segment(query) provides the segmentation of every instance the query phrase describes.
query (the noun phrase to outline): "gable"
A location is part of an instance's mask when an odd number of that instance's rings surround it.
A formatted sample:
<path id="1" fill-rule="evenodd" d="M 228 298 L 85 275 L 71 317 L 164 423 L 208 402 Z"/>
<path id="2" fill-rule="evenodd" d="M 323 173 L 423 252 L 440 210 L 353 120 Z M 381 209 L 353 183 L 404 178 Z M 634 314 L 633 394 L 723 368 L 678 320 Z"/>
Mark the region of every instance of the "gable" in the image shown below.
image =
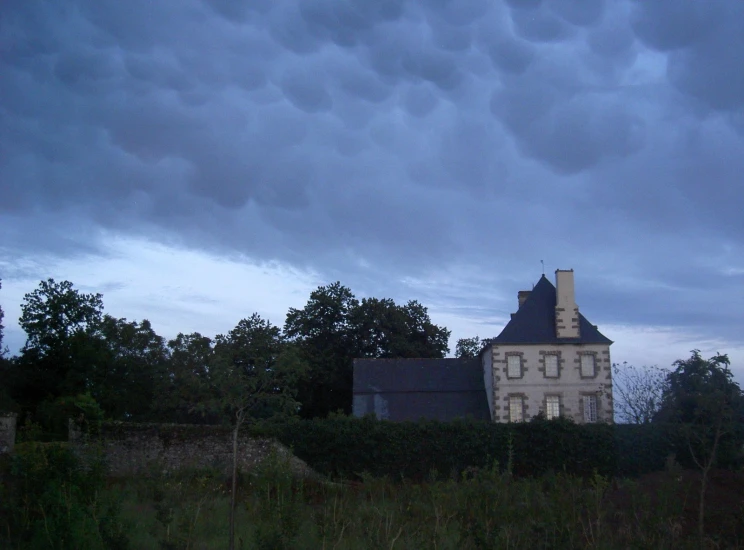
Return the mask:
<path id="1" fill-rule="evenodd" d="M 557 300 L 555 286 L 543 275 L 531 292 L 529 296 L 502 331 L 492 342 L 496 344 L 560 344 L 564 343 L 583 344 L 612 344 L 611 340 L 606 337 L 579 312 L 579 338 L 560 338 L 556 337 L 555 309 Z"/>

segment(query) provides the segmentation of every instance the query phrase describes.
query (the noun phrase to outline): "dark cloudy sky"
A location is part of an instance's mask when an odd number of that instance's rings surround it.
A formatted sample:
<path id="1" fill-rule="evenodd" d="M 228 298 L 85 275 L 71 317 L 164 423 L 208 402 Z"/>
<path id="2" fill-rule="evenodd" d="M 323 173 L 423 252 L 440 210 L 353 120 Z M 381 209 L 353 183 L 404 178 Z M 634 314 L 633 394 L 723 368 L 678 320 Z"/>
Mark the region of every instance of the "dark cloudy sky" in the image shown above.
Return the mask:
<path id="1" fill-rule="evenodd" d="M 301 307 L 313 287 L 339 279 L 360 295 L 422 300 L 436 322 L 450 326 L 454 337 L 497 334 L 516 305 L 516 292 L 537 282 L 542 269 L 574 268 L 580 310 L 614 341 L 614 360 L 667 365 L 693 348 L 729 353 L 744 373 L 744 3 L 738 0 L 505 0 L 251 0 L 3 0 L 0 6 L 0 273 L 9 345 L 17 348 L 24 340 L 15 323 L 21 298 L 44 277 L 68 278 L 84 290 L 103 292 L 108 312 L 119 317 L 148 318 L 167 337 L 181 331 L 223 332 L 256 309 L 282 325 L 287 306 Z"/>

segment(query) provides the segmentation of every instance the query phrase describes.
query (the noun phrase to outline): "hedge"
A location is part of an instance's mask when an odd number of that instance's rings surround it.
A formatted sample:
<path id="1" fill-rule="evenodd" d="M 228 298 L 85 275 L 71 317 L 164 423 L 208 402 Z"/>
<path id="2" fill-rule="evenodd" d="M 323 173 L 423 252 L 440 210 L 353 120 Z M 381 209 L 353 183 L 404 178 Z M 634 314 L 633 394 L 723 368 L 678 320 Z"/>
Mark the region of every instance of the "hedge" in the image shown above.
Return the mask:
<path id="1" fill-rule="evenodd" d="M 251 428 L 255 434 L 275 437 L 318 472 L 338 478 L 359 478 L 364 474 L 389 477 L 393 479 L 423 480 L 435 475 L 439 477 L 459 476 L 469 468 L 491 468 L 496 462 L 501 470 L 508 469 L 517 476 L 537 476 L 550 472 L 563 472 L 575 475 L 637 476 L 664 468 L 671 454 L 684 466 L 694 468 L 679 427 L 671 425 L 580 425 L 564 420 L 543 421 L 515 424 L 506 424 L 461 420 L 446 423 L 433 421 L 405 422 L 380 421 L 371 416 L 362 418 L 335 416 L 325 419 L 305 420 L 295 419 L 274 423 L 262 423 Z M 725 455 L 721 466 L 735 466 L 732 456 Z"/>

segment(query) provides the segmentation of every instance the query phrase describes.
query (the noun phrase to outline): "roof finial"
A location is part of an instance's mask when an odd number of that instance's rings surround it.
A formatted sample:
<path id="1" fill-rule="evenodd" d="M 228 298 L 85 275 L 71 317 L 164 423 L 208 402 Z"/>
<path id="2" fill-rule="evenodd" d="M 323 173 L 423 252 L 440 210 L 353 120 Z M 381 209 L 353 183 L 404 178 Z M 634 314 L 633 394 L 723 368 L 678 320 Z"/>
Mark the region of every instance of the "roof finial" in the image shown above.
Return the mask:
<path id="1" fill-rule="evenodd" d="M 544 277 L 545 273 L 544 262 L 545 261 L 541 260 L 542 268 L 542 274 Z"/>

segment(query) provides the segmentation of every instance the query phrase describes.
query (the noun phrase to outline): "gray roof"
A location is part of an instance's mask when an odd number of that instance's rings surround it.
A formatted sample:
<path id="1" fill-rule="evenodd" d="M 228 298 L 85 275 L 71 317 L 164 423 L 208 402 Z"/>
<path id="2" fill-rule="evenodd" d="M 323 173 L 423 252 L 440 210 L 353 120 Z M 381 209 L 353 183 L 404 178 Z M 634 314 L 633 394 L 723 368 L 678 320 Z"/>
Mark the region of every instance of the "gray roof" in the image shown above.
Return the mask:
<path id="1" fill-rule="evenodd" d="M 552 283 L 543 275 L 531 292 L 529 296 L 502 331 L 493 341 L 494 344 L 558 344 L 562 343 L 585 344 L 612 344 L 611 340 L 606 337 L 580 313 L 579 316 L 580 338 L 557 338 L 556 333 L 555 317 L 556 297 L 556 290 Z"/>
<path id="2" fill-rule="evenodd" d="M 486 396 L 481 361 L 477 359 L 354 359 L 353 407 L 355 417 L 373 413 L 379 418 L 399 421 L 425 418 L 448 421 L 458 417 L 469 417 L 486 420 L 490 418 Z"/>

